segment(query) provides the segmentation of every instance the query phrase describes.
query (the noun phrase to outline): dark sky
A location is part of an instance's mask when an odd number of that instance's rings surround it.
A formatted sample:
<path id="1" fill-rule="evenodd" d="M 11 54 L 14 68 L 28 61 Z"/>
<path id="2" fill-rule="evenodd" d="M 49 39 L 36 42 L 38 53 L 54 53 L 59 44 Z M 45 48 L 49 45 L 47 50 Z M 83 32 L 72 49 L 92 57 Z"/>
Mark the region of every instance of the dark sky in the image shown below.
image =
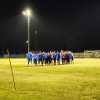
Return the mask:
<path id="1" fill-rule="evenodd" d="M 0 52 L 6 50 L 7 48 L 13 51 L 14 52 L 23 52 L 26 50 L 27 46 L 28 45 L 24 42 L 27 40 L 27 18 L 24 16 L 22 14 L 23 9 L 28 6 L 33 10 L 33 12 L 34 18 L 33 16 L 31 17 L 30 30 L 31 38 L 30 36 L 31 42 L 31 48 L 34 49 L 68 49 L 76 51 L 81 51 L 85 49 L 100 49 L 100 2 L 95 0 L 45 0 L 0 0 Z M 35 30 L 37 30 L 37 34 L 35 34 Z"/>

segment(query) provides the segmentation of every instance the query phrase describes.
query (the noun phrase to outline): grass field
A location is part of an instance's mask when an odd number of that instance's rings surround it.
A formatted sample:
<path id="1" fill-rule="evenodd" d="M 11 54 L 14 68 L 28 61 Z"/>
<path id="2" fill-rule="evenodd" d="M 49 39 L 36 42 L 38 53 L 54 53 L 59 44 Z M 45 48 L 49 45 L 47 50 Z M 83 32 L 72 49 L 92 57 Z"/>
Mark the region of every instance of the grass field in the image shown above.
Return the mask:
<path id="1" fill-rule="evenodd" d="M 75 59 L 75 60 L 74 64 L 61 65 L 57 66 L 52 66 L 54 65 L 48 66 L 35 66 L 33 65 L 27 66 L 27 62 L 26 59 L 11 59 L 15 77 L 16 86 L 16 90 L 13 89 L 13 87 L 11 73 L 8 59 L 0 59 L 0 100 L 100 100 L 100 59 Z"/>

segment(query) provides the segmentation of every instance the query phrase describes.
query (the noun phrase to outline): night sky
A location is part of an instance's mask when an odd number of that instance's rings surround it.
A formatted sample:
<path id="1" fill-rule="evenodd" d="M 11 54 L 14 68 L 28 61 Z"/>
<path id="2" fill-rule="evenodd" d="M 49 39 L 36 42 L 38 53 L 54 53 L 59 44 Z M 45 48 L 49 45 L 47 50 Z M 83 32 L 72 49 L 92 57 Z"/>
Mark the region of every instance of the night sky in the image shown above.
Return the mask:
<path id="1" fill-rule="evenodd" d="M 47 50 L 54 49 L 68 49 L 74 51 L 79 51 L 97 49 L 95 50 L 100 49 L 100 2 L 95 0 L 68 0 L 0 0 L 0 53 L 4 52 L 7 49 L 11 50 L 11 52 L 16 53 L 21 53 L 27 51 L 27 46 L 26 42 L 27 38 L 27 19 L 26 17 L 22 15 L 22 10 L 23 11 L 25 7 L 29 6 L 32 10 L 33 12 L 33 16 L 31 17 L 30 30 L 31 38 L 30 36 L 31 45 L 31 49 L 43 49 Z"/>

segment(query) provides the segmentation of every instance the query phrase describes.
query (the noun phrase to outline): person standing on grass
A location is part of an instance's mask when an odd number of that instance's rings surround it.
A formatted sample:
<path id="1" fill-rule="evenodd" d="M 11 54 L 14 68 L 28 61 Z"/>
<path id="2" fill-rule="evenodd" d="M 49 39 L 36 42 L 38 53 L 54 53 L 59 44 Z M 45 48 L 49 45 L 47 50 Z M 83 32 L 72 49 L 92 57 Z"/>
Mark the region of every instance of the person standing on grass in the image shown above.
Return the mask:
<path id="1" fill-rule="evenodd" d="M 33 61 L 36 66 L 38 63 L 38 53 L 35 51 L 33 55 L 33 59 L 35 59 Z"/>
<path id="2" fill-rule="evenodd" d="M 63 50 L 61 50 L 61 52 L 62 64 L 65 64 L 65 51 Z"/>
<path id="3" fill-rule="evenodd" d="M 60 64 L 60 58 L 61 60 L 60 52 L 58 51 L 56 52 L 56 56 L 57 64 L 61 65 Z"/>
<path id="4" fill-rule="evenodd" d="M 30 62 L 32 65 L 32 59 L 33 55 L 31 51 L 29 51 L 26 55 L 28 61 L 28 65 Z"/>
<path id="5" fill-rule="evenodd" d="M 46 52 L 44 53 L 45 65 L 49 64 L 48 63 L 48 53 Z"/>
<path id="6" fill-rule="evenodd" d="M 44 52 L 40 51 L 38 55 L 38 64 L 41 64 L 43 67 L 44 59 Z"/>
<path id="7" fill-rule="evenodd" d="M 67 51 L 69 52 L 67 53 L 69 57 L 69 63 L 73 62 L 74 60 L 74 56 L 72 52 L 71 51 Z"/>
<path id="8" fill-rule="evenodd" d="M 51 58 L 51 54 L 52 53 L 48 52 L 48 63 L 50 66 L 52 59 Z"/>
<path id="9" fill-rule="evenodd" d="M 54 50 L 53 55 L 53 64 L 56 65 L 56 52 Z"/>

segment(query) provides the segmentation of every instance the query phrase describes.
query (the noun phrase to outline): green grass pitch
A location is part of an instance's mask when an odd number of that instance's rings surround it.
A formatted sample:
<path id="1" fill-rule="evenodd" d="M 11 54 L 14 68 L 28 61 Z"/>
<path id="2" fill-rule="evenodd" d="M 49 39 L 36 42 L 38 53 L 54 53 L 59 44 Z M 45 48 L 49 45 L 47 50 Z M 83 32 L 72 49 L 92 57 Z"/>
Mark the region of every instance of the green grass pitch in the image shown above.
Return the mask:
<path id="1" fill-rule="evenodd" d="M 16 90 L 13 89 L 12 79 L 11 74 L 11 72 L 8 59 L 0 59 L 0 100 L 100 100 L 100 59 L 88 59 L 82 58 L 84 59 L 75 59 L 74 64 L 60 65 L 52 66 L 54 65 L 48 66 L 37 66 L 31 65 L 27 66 L 27 60 L 25 59 L 11 59 L 15 77 L 16 86 Z"/>

